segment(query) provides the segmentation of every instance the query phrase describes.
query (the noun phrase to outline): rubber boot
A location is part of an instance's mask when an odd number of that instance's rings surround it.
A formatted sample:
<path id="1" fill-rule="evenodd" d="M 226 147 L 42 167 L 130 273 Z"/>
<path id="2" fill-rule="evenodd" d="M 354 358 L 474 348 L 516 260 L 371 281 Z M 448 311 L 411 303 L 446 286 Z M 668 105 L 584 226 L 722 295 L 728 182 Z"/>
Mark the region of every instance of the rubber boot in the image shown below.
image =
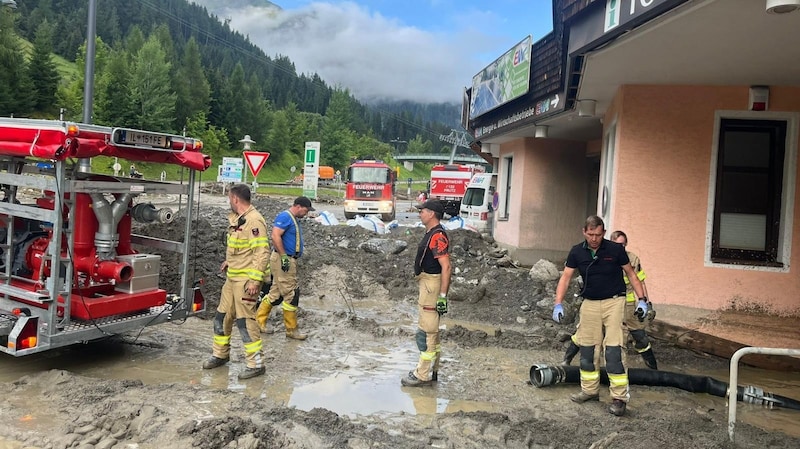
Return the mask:
<path id="1" fill-rule="evenodd" d="M 290 311 L 284 310 L 283 315 L 286 332 L 286 337 L 291 339 L 300 340 L 304 340 L 308 337 L 304 334 L 300 333 L 297 329 L 297 324 L 296 311 Z"/>
<path id="2" fill-rule="evenodd" d="M 657 370 L 657 362 L 654 354 L 651 348 L 641 353 L 641 355 L 647 367 L 654 370 Z"/>
<path id="3" fill-rule="evenodd" d="M 256 320 L 260 329 L 261 333 L 267 333 L 267 322 L 268 318 L 273 306 L 270 302 L 268 296 L 261 301 L 261 302 L 257 310 L 256 315 Z"/>
<path id="4" fill-rule="evenodd" d="M 570 340 L 568 348 L 566 350 L 562 363 L 563 366 L 569 366 L 574 358 L 580 350 L 580 346 L 576 345 L 574 341 Z"/>

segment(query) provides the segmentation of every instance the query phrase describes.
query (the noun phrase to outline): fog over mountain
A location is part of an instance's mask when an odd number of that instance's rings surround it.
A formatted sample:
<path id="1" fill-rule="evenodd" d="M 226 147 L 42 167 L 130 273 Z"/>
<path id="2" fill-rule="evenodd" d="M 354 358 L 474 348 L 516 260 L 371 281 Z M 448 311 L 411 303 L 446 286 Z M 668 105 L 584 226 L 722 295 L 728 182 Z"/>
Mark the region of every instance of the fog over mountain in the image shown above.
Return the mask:
<path id="1" fill-rule="evenodd" d="M 461 103 L 462 88 L 471 84 L 471 77 L 487 64 L 476 57 L 496 45 L 496 39 L 480 31 L 480 27 L 492 21 L 491 17 L 468 17 L 458 18 L 463 25 L 455 31 L 433 32 L 420 29 L 367 10 L 362 6 L 348 2 L 336 4 L 317 2 L 296 10 L 285 10 L 266 0 L 190 0 L 197 4 L 205 6 L 222 20 L 229 20 L 232 28 L 246 35 L 269 55 L 286 55 L 295 63 L 298 73 L 318 73 L 328 84 L 349 89 L 356 97 L 365 102 L 406 100 L 425 103 L 438 102 Z"/>

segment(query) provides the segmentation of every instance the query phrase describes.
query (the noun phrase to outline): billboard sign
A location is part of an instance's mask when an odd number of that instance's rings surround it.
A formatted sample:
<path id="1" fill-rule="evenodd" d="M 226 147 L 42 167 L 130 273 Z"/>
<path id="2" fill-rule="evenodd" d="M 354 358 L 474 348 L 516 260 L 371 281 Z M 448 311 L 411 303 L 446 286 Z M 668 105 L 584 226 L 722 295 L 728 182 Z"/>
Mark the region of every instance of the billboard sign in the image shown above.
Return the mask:
<path id="1" fill-rule="evenodd" d="M 527 93 L 529 88 L 531 61 L 531 36 L 529 35 L 519 43 L 473 77 L 469 118 L 473 119 Z"/>

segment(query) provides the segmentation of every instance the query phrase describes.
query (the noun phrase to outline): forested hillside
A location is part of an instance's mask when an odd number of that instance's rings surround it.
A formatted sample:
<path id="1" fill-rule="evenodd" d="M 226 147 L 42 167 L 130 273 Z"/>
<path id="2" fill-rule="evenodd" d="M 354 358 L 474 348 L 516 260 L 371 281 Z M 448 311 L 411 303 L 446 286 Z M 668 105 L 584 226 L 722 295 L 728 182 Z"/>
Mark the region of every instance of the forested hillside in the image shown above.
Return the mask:
<path id="1" fill-rule="evenodd" d="M 345 87 L 329 86 L 317 74 L 298 74 L 289 56 L 269 56 L 269 49 L 261 49 L 205 9 L 184 0 L 105 0 L 97 2 L 97 29 L 92 123 L 186 133 L 204 139 L 207 151 L 216 158 L 241 151 L 240 139 L 247 134 L 258 143 L 258 149 L 271 152 L 271 162 L 290 164 L 300 161 L 304 141 L 322 141 L 322 164 L 343 168 L 351 158 L 361 155 L 386 156 L 399 145 L 403 151 L 448 151 L 438 140 L 439 133 L 447 134 L 457 121 L 458 107 L 451 105 L 424 105 L 412 104 L 368 106 L 356 100 Z M 0 6 L 0 116 L 57 118 L 61 109 L 68 120 L 89 121 L 82 117 L 88 5 L 87 0 L 19 0 L 15 9 Z M 55 69 L 54 54 L 74 63 L 74 70 Z"/>

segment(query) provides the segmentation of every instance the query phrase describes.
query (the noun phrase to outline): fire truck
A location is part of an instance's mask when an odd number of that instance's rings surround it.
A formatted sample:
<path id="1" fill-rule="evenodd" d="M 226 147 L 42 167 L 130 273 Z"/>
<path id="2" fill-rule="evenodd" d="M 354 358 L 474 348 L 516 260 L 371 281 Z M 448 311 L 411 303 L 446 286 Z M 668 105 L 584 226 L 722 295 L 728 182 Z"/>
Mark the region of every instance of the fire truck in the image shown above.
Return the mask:
<path id="1" fill-rule="evenodd" d="M 453 164 L 437 164 L 432 167 L 430 182 L 430 189 L 428 198 L 433 199 L 439 199 L 444 205 L 445 213 L 453 217 L 459 215 L 461 201 L 465 194 L 467 186 L 475 173 L 485 173 L 485 169 L 481 165 Z"/>
<path id="2" fill-rule="evenodd" d="M 348 167 L 346 185 L 344 208 L 345 217 L 350 220 L 357 215 L 380 214 L 383 221 L 389 221 L 395 219 L 396 213 L 396 173 L 386 164 L 379 160 L 357 160 Z"/>
<path id="3" fill-rule="evenodd" d="M 191 279 L 188 267 L 191 255 L 192 207 L 185 208 L 186 224 L 181 242 L 132 233 L 132 222 L 167 224 L 175 217 L 173 211 L 139 200 L 144 195 L 167 194 L 186 195 L 188 206 L 194 202 L 196 172 L 208 169 L 211 159 L 202 153 L 202 141 L 187 137 L 132 129 L 108 127 L 61 121 L 9 118 L 0 118 L 0 259 L 0 351 L 16 356 L 22 356 L 138 330 L 148 326 L 179 320 L 204 310 L 205 303 L 197 280 Z M 91 173 L 90 159 L 97 156 L 119 157 L 127 160 L 177 165 L 188 169 L 188 183 L 175 184 Z M 151 251 L 176 254 L 180 261 L 180 282 L 177 291 L 165 291 L 160 274 L 161 256 Z"/>

